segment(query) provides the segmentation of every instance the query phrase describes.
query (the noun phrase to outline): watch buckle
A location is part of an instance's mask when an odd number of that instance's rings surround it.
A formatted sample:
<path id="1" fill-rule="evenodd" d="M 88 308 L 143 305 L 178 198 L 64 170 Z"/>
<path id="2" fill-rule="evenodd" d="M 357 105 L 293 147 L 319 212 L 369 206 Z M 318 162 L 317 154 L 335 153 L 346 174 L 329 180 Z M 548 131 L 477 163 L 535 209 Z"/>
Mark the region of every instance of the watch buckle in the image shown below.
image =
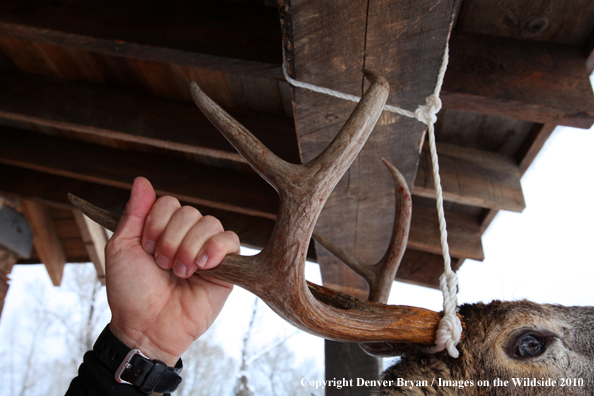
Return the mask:
<path id="1" fill-rule="evenodd" d="M 133 385 L 132 383 L 122 379 L 121 376 L 123 372 L 127 369 L 131 368 L 132 366 L 130 362 L 134 355 L 139 355 L 146 359 L 151 359 L 146 356 L 138 349 L 132 349 L 126 356 L 116 371 L 115 376 L 115 380 L 119 383 Z"/>

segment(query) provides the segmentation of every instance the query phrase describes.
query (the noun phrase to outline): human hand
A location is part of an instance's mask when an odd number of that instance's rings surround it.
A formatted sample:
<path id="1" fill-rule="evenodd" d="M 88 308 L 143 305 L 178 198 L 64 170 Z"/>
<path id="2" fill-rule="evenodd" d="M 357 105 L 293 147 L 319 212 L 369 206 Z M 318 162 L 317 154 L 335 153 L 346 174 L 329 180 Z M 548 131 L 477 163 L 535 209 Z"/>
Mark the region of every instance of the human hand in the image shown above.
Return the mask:
<path id="1" fill-rule="evenodd" d="M 214 321 L 232 289 L 231 284 L 204 276 L 192 276 L 197 268 L 209 269 L 218 265 L 227 254 L 239 252 L 239 238 L 232 231 L 224 231 L 219 221 L 209 216 L 204 217 L 194 208 L 181 206 L 174 197 L 162 197 L 156 200 L 155 193 L 149 181 L 138 177 L 134 182 L 130 199 L 116 231 L 106 246 L 106 280 L 108 301 L 112 311 L 111 331 L 129 347 L 138 349 L 152 359 L 159 359 L 172 367 L 194 341 L 204 333 Z"/>

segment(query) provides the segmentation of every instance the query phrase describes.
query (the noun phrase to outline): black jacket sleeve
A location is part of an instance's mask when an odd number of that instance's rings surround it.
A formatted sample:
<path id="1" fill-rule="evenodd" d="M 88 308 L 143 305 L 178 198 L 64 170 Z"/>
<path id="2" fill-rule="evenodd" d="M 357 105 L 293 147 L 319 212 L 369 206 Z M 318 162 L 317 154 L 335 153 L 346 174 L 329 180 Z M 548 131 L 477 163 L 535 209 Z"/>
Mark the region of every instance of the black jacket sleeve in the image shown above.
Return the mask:
<path id="1" fill-rule="evenodd" d="M 136 387 L 116 382 L 114 375 L 94 354 L 91 350 L 85 354 L 83 363 L 79 368 L 79 375 L 73 379 L 65 396 L 146 396 L 146 394 L 139 391 Z"/>

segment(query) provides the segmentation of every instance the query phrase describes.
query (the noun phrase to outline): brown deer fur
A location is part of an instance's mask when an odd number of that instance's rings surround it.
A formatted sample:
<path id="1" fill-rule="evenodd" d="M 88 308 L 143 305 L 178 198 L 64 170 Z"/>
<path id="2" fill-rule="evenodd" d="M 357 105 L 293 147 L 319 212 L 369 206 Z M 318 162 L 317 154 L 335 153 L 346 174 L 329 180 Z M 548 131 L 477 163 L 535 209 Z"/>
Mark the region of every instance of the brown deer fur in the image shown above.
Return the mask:
<path id="1" fill-rule="evenodd" d="M 457 360 L 443 352 L 433 355 L 424 354 L 420 348 L 406 353 L 397 364 L 385 371 L 382 378 L 393 383 L 376 393 L 382 396 L 411 395 L 563 395 L 594 395 L 594 307 L 567 307 L 558 305 L 538 304 L 523 300 L 510 302 L 494 301 L 489 304 L 462 305 L 459 310 L 466 324 L 465 337 L 458 346 L 460 356 Z M 516 339 L 528 332 L 546 336 L 544 352 L 534 357 L 513 357 L 513 344 Z M 398 378 L 410 381 L 428 381 L 429 386 L 416 386 L 409 383 L 405 386 L 398 386 Z M 557 381 L 555 386 L 537 386 L 539 381 Z M 507 385 L 494 386 L 497 378 L 503 381 L 508 381 Z M 489 381 L 488 386 L 478 386 L 479 381 Z M 573 381 L 582 379 L 583 385 L 578 387 Z M 444 386 L 444 381 L 452 381 L 449 386 Z M 514 384 L 514 378 L 520 381 L 521 385 Z M 529 382 L 524 386 L 526 378 Z"/>

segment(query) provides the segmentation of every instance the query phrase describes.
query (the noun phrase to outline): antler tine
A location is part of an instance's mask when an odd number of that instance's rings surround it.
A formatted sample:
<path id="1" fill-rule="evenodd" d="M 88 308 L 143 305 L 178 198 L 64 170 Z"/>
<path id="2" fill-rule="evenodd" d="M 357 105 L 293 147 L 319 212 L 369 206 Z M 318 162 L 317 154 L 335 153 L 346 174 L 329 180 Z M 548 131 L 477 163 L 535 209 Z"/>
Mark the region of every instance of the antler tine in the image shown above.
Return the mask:
<path id="1" fill-rule="evenodd" d="M 279 211 L 272 236 L 263 251 L 255 256 L 245 257 L 234 255 L 227 256 L 219 266 L 209 270 L 198 270 L 197 274 L 231 282 L 252 292 L 264 300 L 274 311 L 297 327 L 316 335 L 339 341 L 362 342 L 378 341 L 411 342 L 429 344 L 433 342 L 440 317 L 438 313 L 420 308 L 388 306 L 360 300 L 316 285 L 308 285 L 304 278 L 305 256 L 314 225 L 328 196 L 364 145 L 380 115 L 389 93 L 389 86 L 384 79 L 371 72 L 365 72 L 367 78 L 371 80 L 371 85 L 337 136 L 325 151 L 313 161 L 303 165 L 288 164 L 274 155 L 244 128 L 204 95 L 197 87 L 193 85 L 193 97 L 208 117 L 262 176 L 277 188 L 280 198 Z"/>
<path id="2" fill-rule="evenodd" d="M 383 158 L 381 159 L 391 172 L 395 185 L 395 217 L 391 239 L 388 249 L 380 261 L 374 265 L 367 265 L 345 249 L 337 245 L 321 234 L 314 230 L 313 236 L 316 241 L 355 272 L 365 279 L 370 288 L 369 301 L 383 303 L 387 302 L 392 284 L 406 247 L 411 217 L 411 194 L 404 177 L 390 162 Z"/>

